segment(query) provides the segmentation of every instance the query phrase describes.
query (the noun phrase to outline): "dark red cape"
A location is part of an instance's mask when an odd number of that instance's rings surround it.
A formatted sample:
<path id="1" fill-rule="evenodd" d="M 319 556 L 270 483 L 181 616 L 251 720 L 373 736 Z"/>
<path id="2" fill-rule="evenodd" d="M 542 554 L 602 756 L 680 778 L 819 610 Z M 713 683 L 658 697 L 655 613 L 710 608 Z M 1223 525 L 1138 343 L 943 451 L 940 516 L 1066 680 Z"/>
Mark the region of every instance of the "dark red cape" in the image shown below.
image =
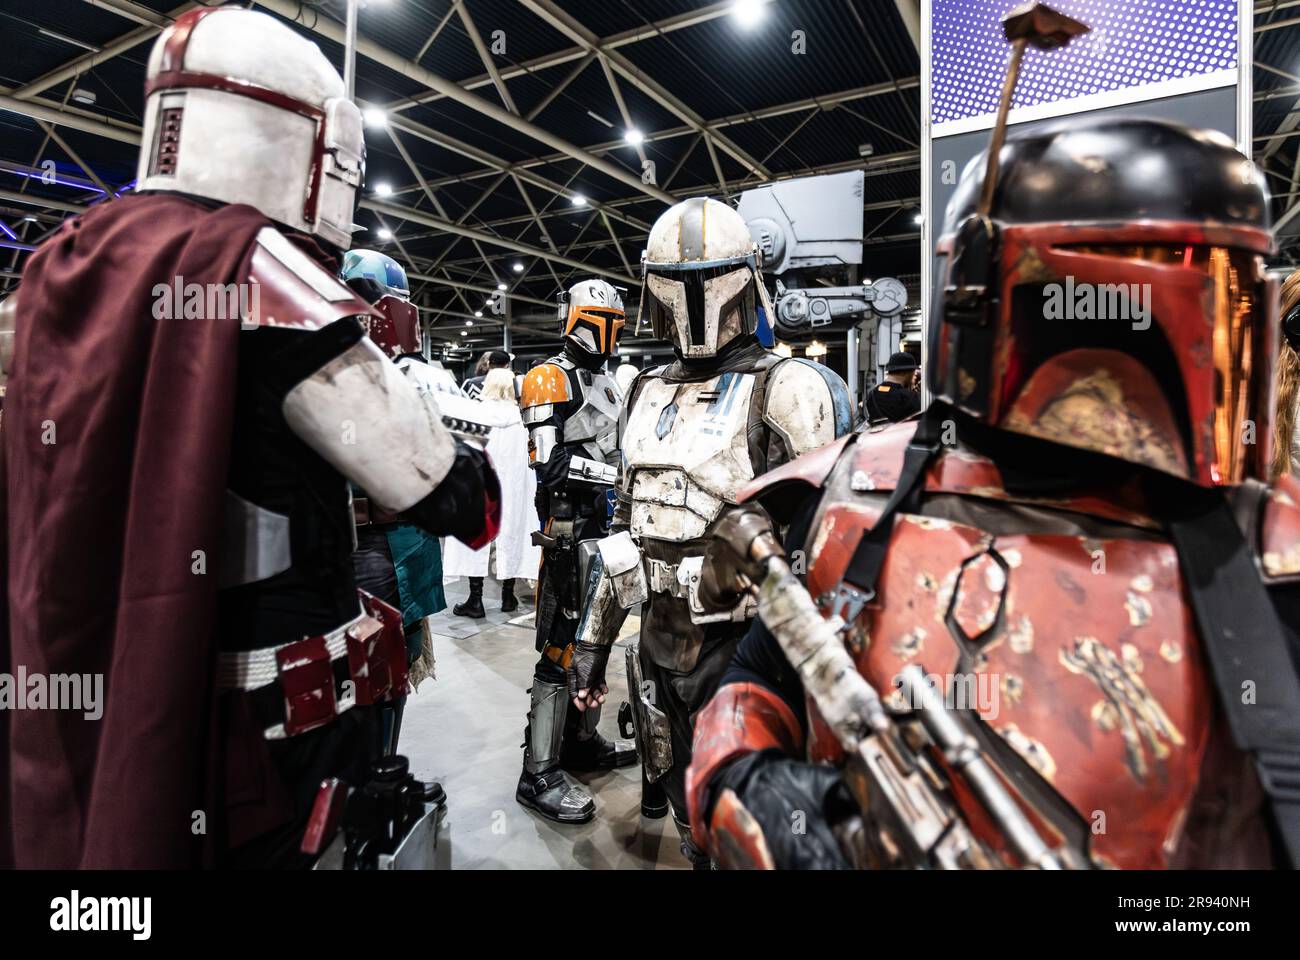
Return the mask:
<path id="1" fill-rule="evenodd" d="M 79 711 L 6 710 L 8 763 L 0 762 L 0 815 L 12 824 L 12 862 L 19 867 L 188 867 L 212 844 L 193 828 L 198 814 L 214 827 L 212 753 L 215 584 L 236 385 L 238 320 L 154 319 L 155 284 L 241 282 L 251 244 L 266 218 L 250 206 L 207 207 L 174 195 L 142 195 L 109 202 L 67 223 L 27 261 L 20 288 L 14 361 L 3 412 L 8 554 L 8 651 L 0 641 L 0 670 L 103 675 L 102 718 L 90 721 Z M 196 550 L 204 553 L 207 573 L 196 572 Z"/>

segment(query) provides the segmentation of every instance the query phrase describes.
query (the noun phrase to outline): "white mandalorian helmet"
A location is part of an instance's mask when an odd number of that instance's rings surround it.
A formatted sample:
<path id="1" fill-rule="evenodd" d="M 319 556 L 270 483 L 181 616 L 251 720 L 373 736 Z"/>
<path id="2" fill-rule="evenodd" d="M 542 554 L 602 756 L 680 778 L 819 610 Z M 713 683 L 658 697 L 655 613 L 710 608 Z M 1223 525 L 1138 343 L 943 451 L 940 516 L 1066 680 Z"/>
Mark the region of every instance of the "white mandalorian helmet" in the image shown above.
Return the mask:
<path id="1" fill-rule="evenodd" d="M 685 359 L 713 357 L 729 342 L 756 330 L 757 308 L 762 307 L 770 319 L 774 314 L 760 274 L 761 256 L 743 217 L 728 205 L 709 198 L 691 198 L 670 208 L 653 225 L 643 260 L 644 281 L 640 317 L 649 316 L 655 337 L 671 340 L 679 356 Z"/>
<path id="2" fill-rule="evenodd" d="M 580 281 L 560 296 L 560 316 L 563 336 L 588 354 L 607 357 L 614 354 L 625 320 L 625 311 L 621 293 L 626 291 L 599 279 Z"/>
<path id="3" fill-rule="evenodd" d="M 148 61 L 145 118 L 136 189 L 176 191 L 225 202 L 249 204 L 273 220 L 292 229 L 315 235 L 341 249 L 350 245 L 356 194 L 364 176 L 364 140 L 360 111 L 345 95 L 342 80 L 317 46 L 269 15 L 235 8 L 203 8 L 184 13 L 158 37 Z"/>

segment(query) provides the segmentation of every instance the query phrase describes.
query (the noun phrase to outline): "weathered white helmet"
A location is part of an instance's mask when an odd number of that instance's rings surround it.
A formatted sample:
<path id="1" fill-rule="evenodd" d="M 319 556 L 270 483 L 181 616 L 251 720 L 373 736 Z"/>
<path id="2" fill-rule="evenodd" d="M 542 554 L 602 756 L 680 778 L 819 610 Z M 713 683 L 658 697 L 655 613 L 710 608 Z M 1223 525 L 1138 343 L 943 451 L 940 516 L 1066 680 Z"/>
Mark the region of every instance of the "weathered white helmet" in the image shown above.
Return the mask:
<path id="1" fill-rule="evenodd" d="M 136 189 L 177 191 L 229 203 L 249 204 L 279 224 L 317 236 L 339 248 L 349 247 L 357 192 L 364 176 L 364 136 L 360 111 L 345 95 L 341 78 L 317 46 L 270 15 L 234 8 L 203 8 L 184 13 L 160 35 L 152 50 L 147 67 L 145 120 Z"/>
<path id="2" fill-rule="evenodd" d="M 611 356 L 616 350 L 620 334 L 625 322 L 625 311 L 620 289 L 601 279 L 582 280 L 560 296 L 559 312 L 564 337 L 589 354 L 600 356 Z"/>
<path id="3" fill-rule="evenodd" d="M 649 317 L 655 336 L 672 342 L 679 355 L 685 359 L 713 357 L 730 341 L 756 330 L 757 308 L 761 306 L 769 318 L 774 314 L 761 277 L 761 254 L 743 218 L 733 208 L 716 200 L 700 197 L 680 202 L 661 215 L 652 228 L 643 260 L 642 318 Z"/>

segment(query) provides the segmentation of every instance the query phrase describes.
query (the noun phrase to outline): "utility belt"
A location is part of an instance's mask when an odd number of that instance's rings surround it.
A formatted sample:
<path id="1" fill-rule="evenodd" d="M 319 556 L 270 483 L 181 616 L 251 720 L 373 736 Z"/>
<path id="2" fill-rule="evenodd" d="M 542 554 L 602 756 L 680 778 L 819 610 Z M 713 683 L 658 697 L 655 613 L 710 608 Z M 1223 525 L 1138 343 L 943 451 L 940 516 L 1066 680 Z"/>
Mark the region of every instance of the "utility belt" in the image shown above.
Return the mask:
<path id="1" fill-rule="evenodd" d="M 751 595 L 745 594 L 732 609 L 708 612 L 700 601 L 699 593 L 704 557 L 699 555 L 682 557 L 678 563 L 671 563 L 653 558 L 646 558 L 646 582 L 650 592 L 674 597 L 686 602 L 690 611 L 691 623 L 704 624 L 714 622 L 742 622 L 757 616 L 757 602 Z"/>
<path id="2" fill-rule="evenodd" d="M 360 528 L 373 525 L 393 524 L 410 522 L 409 516 L 406 512 L 387 513 L 371 500 L 365 497 L 353 497 L 352 502 L 355 527 Z"/>
<path id="3" fill-rule="evenodd" d="M 241 690 L 257 701 L 258 715 L 280 717 L 262 730 L 266 739 L 277 740 L 296 736 L 327 725 L 353 706 L 367 706 L 405 694 L 407 682 L 407 654 L 400 611 L 358 588 L 361 611 L 358 616 L 327 633 L 276 646 L 249 651 L 223 652 L 219 655 L 217 682 L 219 690 Z"/>
<path id="4" fill-rule="evenodd" d="M 690 599 L 689 582 L 682 582 L 678 575 L 694 569 L 698 570 L 702 558 L 692 557 L 684 557 L 679 563 L 670 563 L 656 559 L 646 559 L 647 581 L 650 591 L 675 597 L 686 600 Z"/>

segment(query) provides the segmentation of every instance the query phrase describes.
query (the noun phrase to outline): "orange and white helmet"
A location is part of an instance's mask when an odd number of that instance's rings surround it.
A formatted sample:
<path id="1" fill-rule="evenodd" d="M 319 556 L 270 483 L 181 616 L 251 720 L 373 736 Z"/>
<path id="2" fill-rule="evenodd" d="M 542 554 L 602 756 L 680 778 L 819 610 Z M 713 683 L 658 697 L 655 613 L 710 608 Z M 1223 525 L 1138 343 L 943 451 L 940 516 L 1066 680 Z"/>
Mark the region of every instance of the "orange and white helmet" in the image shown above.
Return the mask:
<path id="1" fill-rule="evenodd" d="M 625 323 L 625 311 L 620 289 L 601 279 L 580 281 L 560 296 L 560 316 L 563 324 L 562 331 L 564 338 L 590 355 L 608 357 L 615 353 L 620 335 Z"/>
<path id="2" fill-rule="evenodd" d="M 175 191 L 225 202 L 251 205 L 271 219 L 294 230 L 314 235 L 343 250 L 350 246 L 356 195 L 364 177 L 364 137 L 360 110 L 344 96 L 344 82 L 317 46 L 272 16 L 236 8 L 200 8 L 181 15 L 155 42 L 147 66 L 145 118 L 136 189 Z"/>

